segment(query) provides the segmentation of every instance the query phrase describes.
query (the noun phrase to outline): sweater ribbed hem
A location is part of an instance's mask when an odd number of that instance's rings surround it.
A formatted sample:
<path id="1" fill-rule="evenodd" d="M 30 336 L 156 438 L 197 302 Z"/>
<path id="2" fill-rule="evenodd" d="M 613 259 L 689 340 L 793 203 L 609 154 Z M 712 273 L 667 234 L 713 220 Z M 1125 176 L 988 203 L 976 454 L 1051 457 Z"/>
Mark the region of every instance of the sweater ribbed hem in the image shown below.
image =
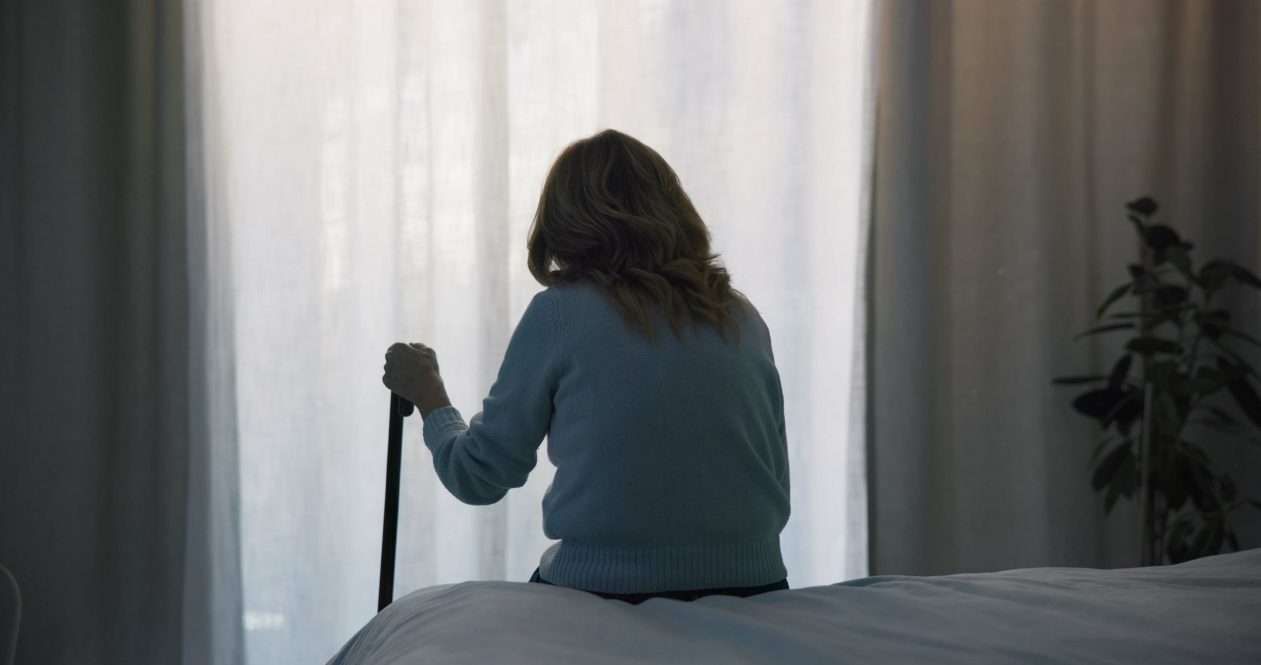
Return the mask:
<path id="1" fill-rule="evenodd" d="M 666 591 L 761 586 L 784 580 L 788 574 L 782 558 L 778 534 L 771 540 L 746 544 L 616 547 L 561 541 L 548 548 L 540 560 L 540 577 L 553 585 L 607 593 L 650 593 Z"/>

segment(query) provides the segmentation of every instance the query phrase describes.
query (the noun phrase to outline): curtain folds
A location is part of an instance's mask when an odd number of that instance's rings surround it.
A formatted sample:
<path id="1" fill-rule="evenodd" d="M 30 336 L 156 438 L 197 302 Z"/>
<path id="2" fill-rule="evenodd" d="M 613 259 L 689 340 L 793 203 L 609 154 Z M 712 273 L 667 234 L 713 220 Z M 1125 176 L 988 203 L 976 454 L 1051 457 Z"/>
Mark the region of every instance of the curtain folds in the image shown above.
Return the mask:
<path id="1" fill-rule="evenodd" d="M 18 579 L 24 599 L 17 662 L 76 663 L 241 662 L 241 653 L 223 633 L 239 623 L 240 611 L 216 613 L 218 624 L 211 627 L 204 603 L 239 603 L 239 579 L 214 573 L 212 547 L 231 548 L 232 530 L 210 531 L 210 483 L 229 485 L 235 468 L 219 468 L 228 475 L 211 479 L 205 459 L 228 451 L 205 440 L 207 422 L 204 362 L 224 361 L 201 337 L 203 303 L 189 293 L 204 291 L 207 265 L 187 250 L 201 242 L 188 217 L 186 121 L 184 15 L 181 3 L 135 0 L 109 5 L 54 1 L 11 1 L 0 6 L 0 98 L 0 187 L 0 311 L 0 558 Z"/>
<path id="2" fill-rule="evenodd" d="M 189 321 L 189 450 L 183 640 L 183 665 L 233 665 L 246 662 L 243 615 L 243 583 L 241 566 L 239 436 L 236 385 L 234 283 L 230 228 L 214 222 L 222 205 L 222 185 L 217 171 L 207 166 L 221 159 L 221 139 L 216 113 L 206 104 L 215 97 L 215 68 L 202 49 L 203 26 L 214 14 L 210 3 L 185 2 L 180 31 L 184 44 L 184 78 L 185 214 L 187 234 Z"/>
<path id="3" fill-rule="evenodd" d="M 1052 377 L 1103 370 L 1123 341 L 1112 338 L 1071 339 L 1092 323 L 1094 309 L 1137 256 L 1136 238 L 1124 215 L 1124 203 L 1147 194 L 1161 202 L 1158 218 L 1195 242 L 1197 261 L 1225 257 L 1254 268 L 1261 262 L 1258 186 L 1261 182 L 1261 7 L 1258 3 L 1130 0 L 1107 2 L 1045 0 L 1025 2 L 887 0 L 882 21 L 869 301 L 871 574 L 942 574 L 1039 566 L 1138 566 L 1137 516 L 1132 503 L 1122 501 L 1107 519 L 1089 483 L 1088 459 L 1097 437 L 1094 426 L 1069 408 L 1074 392 L 1050 385 Z M 1203 436 L 1215 464 L 1240 480 L 1261 474 L 1256 452 Z M 1261 330 L 1254 294 L 1239 293 L 1230 305 L 1247 330 Z M 1245 548 L 1261 542 L 1258 514 L 1240 512 L 1240 541 Z"/>

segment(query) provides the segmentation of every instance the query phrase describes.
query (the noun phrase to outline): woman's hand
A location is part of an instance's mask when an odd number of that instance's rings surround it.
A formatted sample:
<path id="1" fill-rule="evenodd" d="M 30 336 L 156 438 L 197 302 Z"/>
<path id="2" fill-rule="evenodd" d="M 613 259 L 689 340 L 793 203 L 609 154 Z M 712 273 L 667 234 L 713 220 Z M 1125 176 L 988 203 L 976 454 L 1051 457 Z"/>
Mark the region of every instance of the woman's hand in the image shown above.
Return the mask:
<path id="1" fill-rule="evenodd" d="M 390 346 L 385 355 L 383 383 L 393 392 L 406 399 L 422 410 L 422 417 L 441 403 L 449 403 L 443 382 L 440 376 L 436 353 L 431 348 L 419 343 L 405 343 L 399 342 Z"/>

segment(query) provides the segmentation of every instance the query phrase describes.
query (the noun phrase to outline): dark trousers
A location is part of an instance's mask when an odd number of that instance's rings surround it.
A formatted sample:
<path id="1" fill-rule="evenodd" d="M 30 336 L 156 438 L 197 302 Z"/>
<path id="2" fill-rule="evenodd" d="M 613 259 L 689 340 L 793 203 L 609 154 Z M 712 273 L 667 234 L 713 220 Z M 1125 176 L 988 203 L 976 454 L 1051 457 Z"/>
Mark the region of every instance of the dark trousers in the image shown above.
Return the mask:
<path id="1" fill-rule="evenodd" d="M 650 598 L 658 597 L 686 601 L 692 601 L 704 596 L 713 595 L 726 595 L 742 597 L 747 597 L 771 591 L 789 589 L 786 578 L 781 581 L 766 585 L 755 587 L 740 587 L 722 588 L 630 594 L 623 594 L 586 591 L 606 599 L 620 600 L 633 604 L 638 604 Z M 537 567 L 532 576 L 528 581 L 533 583 L 552 584 L 540 578 L 540 572 Z"/>

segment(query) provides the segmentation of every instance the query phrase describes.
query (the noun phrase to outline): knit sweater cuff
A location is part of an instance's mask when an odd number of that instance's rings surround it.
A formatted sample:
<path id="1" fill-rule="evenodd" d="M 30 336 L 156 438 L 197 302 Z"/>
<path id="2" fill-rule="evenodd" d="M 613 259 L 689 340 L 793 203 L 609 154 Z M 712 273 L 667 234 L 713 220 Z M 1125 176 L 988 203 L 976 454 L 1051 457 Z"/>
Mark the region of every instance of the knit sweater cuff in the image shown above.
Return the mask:
<path id="1" fill-rule="evenodd" d="M 422 435 L 426 446 L 432 450 L 439 443 L 453 434 L 458 434 L 467 429 L 467 425 L 456 407 L 449 405 L 431 411 L 423 420 Z"/>

